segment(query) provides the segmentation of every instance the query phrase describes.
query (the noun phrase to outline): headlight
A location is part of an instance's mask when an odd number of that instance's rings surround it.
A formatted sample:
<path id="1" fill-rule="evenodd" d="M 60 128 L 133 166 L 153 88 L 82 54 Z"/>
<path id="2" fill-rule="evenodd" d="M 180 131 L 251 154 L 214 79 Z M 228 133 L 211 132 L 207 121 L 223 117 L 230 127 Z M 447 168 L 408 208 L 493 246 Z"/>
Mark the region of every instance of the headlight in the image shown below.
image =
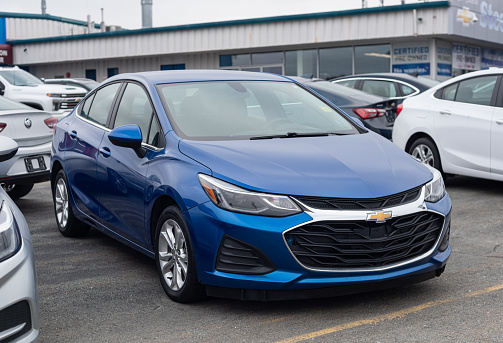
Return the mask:
<path id="1" fill-rule="evenodd" d="M 443 198 L 445 194 L 445 187 L 441 173 L 436 169 L 428 165 L 425 166 L 433 173 L 433 180 L 426 184 L 425 189 L 425 201 L 430 202 L 436 202 Z"/>
<path id="2" fill-rule="evenodd" d="M 66 94 L 62 94 L 48 93 L 47 96 L 50 97 L 58 97 L 56 98 L 66 97 Z"/>
<path id="3" fill-rule="evenodd" d="M 289 197 L 285 196 L 253 192 L 234 185 L 203 174 L 199 174 L 199 180 L 206 193 L 213 203 L 219 207 L 230 211 L 254 215 L 280 217 L 286 216 L 302 212 L 302 210 Z"/>
<path id="4" fill-rule="evenodd" d="M 0 201 L 0 261 L 5 260 L 15 254 L 19 250 L 20 246 L 20 240 L 19 233 L 15 225 L 12 213 L 4 201 Z"/>

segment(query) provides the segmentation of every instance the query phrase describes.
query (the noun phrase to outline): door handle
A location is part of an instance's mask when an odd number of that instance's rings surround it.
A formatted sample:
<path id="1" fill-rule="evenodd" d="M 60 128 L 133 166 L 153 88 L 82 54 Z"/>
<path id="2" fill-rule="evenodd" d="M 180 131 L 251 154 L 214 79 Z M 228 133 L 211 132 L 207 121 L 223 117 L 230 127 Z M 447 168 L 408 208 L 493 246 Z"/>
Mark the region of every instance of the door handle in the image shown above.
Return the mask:
<path id="1" fill-rule="evenodd" d="M 99 151 L 104 158 L 107 158 L 111 156 L 111 153 L 109 148 L 108 147 L 104 147 L 104 148 L 99 149 Z"/>
<path id="2" fill-rule="evenodd" d="M 441 110 L 440 113 L 442 115 L 451 115 L 452 113 L 451 111 L 447 110 Z"/>
<path id="3" fill-rule="evenodd" d="M 499 125 L 503 125 L 503 119 L 500 119 L 496 120 L 496 123 Z"/>
<path id="4" fill-rule="evenodd" d="M 74 140 L 77 138 L 77 132 L 75 131 L 71 131 L 69 134 L 70 138 Z"/>

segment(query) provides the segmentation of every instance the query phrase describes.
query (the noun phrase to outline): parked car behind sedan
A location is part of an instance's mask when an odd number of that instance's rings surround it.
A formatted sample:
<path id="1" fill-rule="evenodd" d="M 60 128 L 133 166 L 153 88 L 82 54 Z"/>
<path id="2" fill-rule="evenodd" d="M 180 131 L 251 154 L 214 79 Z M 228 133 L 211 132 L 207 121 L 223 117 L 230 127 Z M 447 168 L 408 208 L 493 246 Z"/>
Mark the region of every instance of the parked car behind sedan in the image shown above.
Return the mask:
<path id="1" fill-rule="evenodd" d="M 331 82 L 347 87 L 356 89 L 386 98 L 391 98 L 401 100 L 421 93 L 440 83 L 441 82 L 420 76 L 413 76 L 408 74 L 394 73 L 370 73 L 368 74 L 360 74 L 341 77 L 331 80 Z"/>
<path id="2" fill-rule="evenodd" d="M 43 79 L 44 83 L 49 84 L 56 84 L 74 86 L 83 88 L 88 92 L 97 87 L 100 84 L 96 81 L 91 79 L 85 78 L 56 78 L 54 79 Z"/>
<path id="3" fill-rule="evenodd" d="M 185 70 L 116 75 L 90 93 L 72 114 L 56 124 L 51 165 L 51 178 L 57 226 L 64 236 L 85 235 L 91 226 L 155 259 L 161 285 L 170 298 L 179 302 L 191 302 L 205 295 L 252 300 L 270 300 L 333 296 L 418 282 L 441 275 L 450 254 L 449 239 L 451 202 L 438 171 L 411 158 L 388 140 L 360 126 L 336 107 L 301 84 L 279 75 L 249 72 Z"/>
<path id="4" fill-rule="evenodd" d="M 15 140 L 19 146 L 16 156 L 0 164 L 0 183 L 12 199 L 18 199 L 28 194 L 36 183 L 49 180 L 49 172 L 52 135 L 54 126 L 58 120 L 46 112 L 41 111 L 0 96 L 0 136 L 9 137 Z"/>
<path id="5" fill-rule="evenodd" d="M 39 316 L 37 282 L 32 244 L 29 230 L 24 217 L 16 205 L 0 186 L 0 342 L 32 342 L 37 341 L 39 332 Z M 7 137 L 0 136 L 0 164 L 14 156 L 18 147 L 14 141 Z"/>
<path id="6" fill-rule="evenodd" d="M 403 104 L 403 109 L 395 124 L 393 134 L 393 141 L 402 149 L 424 162 L 446 173 L 491 179 L 503 181 L 503 107 L 503 69 L 497 68 L 465 74 L 446 81 L 421 94 L 406 100 Z"/>
<path id="7" fill-rule="evenodd" d="M 395 100 L 387 100 L 382 97 L 370 94 L 354 89 L 350 89 L 330 82 L 317 79 L 308 79 L 300 77 L 291 78 L 304 84 L 326 98 L 350 116 L 356 118 L 362 122 L 365 127 L 391 140 L 393 125 L 395 120 L 397 106 Z"/>

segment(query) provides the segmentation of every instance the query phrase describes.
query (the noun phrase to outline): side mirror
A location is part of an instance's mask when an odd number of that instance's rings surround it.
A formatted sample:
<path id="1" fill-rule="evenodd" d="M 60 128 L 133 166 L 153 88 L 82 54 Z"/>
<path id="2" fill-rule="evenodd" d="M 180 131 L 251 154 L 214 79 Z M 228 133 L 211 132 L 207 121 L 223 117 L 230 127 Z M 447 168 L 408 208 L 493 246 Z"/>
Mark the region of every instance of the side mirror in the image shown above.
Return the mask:
<path id="1" fill-rule="evenodd" d="M 8 137 L 0 136 L 0 162 L 2 162 L 8 160 L 13 157 L 14 157 L 18 150 L 18 145 L 15 141 Z"/>
<path id="2" fill-rule="evenodd" d="M 143 158 L 146 153 L 146 149 L 142 147 L 142 134 L 139 125 L 131 124 L 118 127 L 114 129 L 109 133 L 108 138 L 112 144 L 120 147 L 124 147 L 133 149 L 136 153 L 138 157 Z"/>

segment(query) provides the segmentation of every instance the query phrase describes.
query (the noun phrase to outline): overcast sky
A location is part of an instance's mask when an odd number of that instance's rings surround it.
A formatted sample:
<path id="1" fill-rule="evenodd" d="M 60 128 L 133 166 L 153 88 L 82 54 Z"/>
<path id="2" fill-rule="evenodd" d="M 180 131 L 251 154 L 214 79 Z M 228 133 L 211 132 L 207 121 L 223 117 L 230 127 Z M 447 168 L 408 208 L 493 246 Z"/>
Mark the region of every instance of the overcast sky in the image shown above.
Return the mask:
<path id="1" fill-rule="evenodd" d="M 361 8 L 363 0 L 220 0 L 153 0 L 153 26 L 158 27 L 196 23 L 220 21 L 284 15 L 332 11 Z M 106 25 L 118 25 L 128 29 L 136 29 L 141 28 L 141 0 L 46 0 L 47 14 L 85 21 L 87 20 L 87 14 L 91 15 L 91 20 L 97 23 L 101 23 L 101 8 L 104 8 L 104 17 Z M 22 13 L 41 13 L 41 0 L 0 0 L 0 11 Z M 381 6 L 381 0 L 367 0 L 368 7 Z M 384 0 L 384 5 L 395 5 L 400 4 L 401 0 Z M 406 3 L 416 3 L 425 1 L 415 0 L 406 0 Z"/>

